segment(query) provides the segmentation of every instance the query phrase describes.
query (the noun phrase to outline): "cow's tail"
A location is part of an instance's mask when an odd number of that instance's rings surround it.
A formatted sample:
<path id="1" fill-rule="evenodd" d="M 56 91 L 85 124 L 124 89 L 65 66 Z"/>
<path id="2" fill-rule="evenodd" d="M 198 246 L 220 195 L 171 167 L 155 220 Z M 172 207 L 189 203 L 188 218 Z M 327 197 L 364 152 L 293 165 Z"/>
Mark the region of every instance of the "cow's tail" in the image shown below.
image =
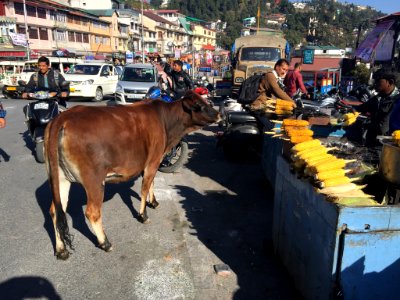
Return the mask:
<path id="1" fill-rule="evenodd" d="M 62 206 L 60 192 L 60 185 L 59 150 L 60 144 L 64 131 L 64 124 L 60 124 L 59 119 L 55 119 L 47 125 L 45 138 L 46 164 L 49 177 L 49 181 L 53 198 L 54 212 L 56 219 L 55 227 L 58 232 L 59 236 L 63 243 L 71 249 L 74 250 L 73 243 L 73 236 L 69 232 L 69 228 L 66 216 Z"/>

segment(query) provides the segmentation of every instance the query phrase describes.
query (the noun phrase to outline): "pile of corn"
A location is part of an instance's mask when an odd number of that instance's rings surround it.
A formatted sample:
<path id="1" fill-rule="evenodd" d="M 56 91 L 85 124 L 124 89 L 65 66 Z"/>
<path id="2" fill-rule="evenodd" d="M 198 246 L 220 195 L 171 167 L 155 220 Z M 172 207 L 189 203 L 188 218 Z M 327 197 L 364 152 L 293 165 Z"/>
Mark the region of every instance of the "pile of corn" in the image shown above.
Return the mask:
<path id="1" fill-rule="evenodd" d="M 396 145 L 400 147 L 400 130 L 397 130 L 392 133 L 393 140 Z"/>
<path id="2" fill-rule="evenodd" d="M 313 132 L 312 130 L 308 129 L 309 123 L 308 121 L 304 120 L 288 119 L 284 119 L 280 128 L 276 129 L 276 130 L 280 131 L 280 134 L 276 134 L 275 132 L 270 132 L 271 134 L 275 134 L 274 137 L 281 137 L 286 140 L 289 140 L 291 143 L 296 144 L 306 141 L 312 140 Z"/>
<path id="3" fill-rule="evenodd" d="M 360 113 L 359 112 L 355 112 L 353 113 L 348 113 L 344 115 L 343 120 L 343 126 L 349 126 L 355 123 Z"/>
<path id="4" fill-rule="evenodd" d="M 274 113 L 279 116 L 284 116 L 293 115 L 293 111 L 296 105 L 293 101 L 284 100 L 277 98 L 279 99 L 266 98 L 266 99 L 263 104 L 264 110 L 264 112 L 269 113 Z"/>
<path id="5" fill-rule="evenodd" d="M 337 148 L 328 148 L 321 144 L 321 140 L 316 139 L 310 140 L 296 144 L 291 150 L 295 169 L 304 172 L 304 174 L 313 178 L 317 183 L 319 188 L 320 188 L 318 192 L 327 195 L 330 199 L 361 198 L 371 199 L 371 196 L 366 194 L 361 190 L 364 187 L 353 183 L 359 178 L 352 179 L 345 175 L 352 170 L 345 170 L 347 164 L 357 160 L 350 160 L 340 159 L 331 154 L 328 153 Z"/>

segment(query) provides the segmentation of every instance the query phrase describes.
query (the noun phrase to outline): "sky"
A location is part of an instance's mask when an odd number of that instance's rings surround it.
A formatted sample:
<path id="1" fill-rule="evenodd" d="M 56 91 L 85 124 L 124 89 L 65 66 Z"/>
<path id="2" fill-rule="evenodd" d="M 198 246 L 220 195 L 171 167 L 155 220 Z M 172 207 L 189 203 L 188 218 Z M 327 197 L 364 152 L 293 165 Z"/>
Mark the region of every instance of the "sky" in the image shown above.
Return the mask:
<path id="1" fill-rule="evenodd" d="M 356 5 L 371 6 L 369 7 L 375 8 L 375 9 L 384 13 L 389 14 L 396 12 L 400 12 L 400 0 L 335 0 L 342 3 L 352 3 Z M 289 0 L 292 2 L 302 2 L 302 0 Z"/>
<path id="2" fill-rule="evenodd" d="M 339 0 L 339 2 L 346 3 L 344 2 L 351 3 L 358 5 L 370 6 L 378 10 L 384 12 L 382 13 L 390 14 L 396 12 L 400 12 L 400 0 L 346 0 L 348 1 L 343 0 Z"/>

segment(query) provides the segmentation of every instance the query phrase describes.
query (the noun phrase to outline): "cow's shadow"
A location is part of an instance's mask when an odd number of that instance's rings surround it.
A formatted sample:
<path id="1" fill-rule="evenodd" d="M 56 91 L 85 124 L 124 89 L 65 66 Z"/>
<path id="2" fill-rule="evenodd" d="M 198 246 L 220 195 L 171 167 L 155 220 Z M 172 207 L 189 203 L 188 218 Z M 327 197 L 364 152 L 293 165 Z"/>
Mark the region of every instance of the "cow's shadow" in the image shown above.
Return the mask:
<path id="1" fill-rule="evenodd" d="M 87 200 L 85 191 L 82 185 L 77 183 L 73 183 L 70 188 L 67 212 L 71 217 L 72 221 L 72 227 L 77 230 L 94 244 L 97 245 L 97 238 L 88 226 L 84 212 Z M 137 178 L 131 180 L 123 183 L 113 184 L 106 184 L 104 195 L 104 202 L 111 200 L 114 196 L 118 194 L 124 203 L 129 209 L 131 212 L 133 217 L 137 219 L 139 215 L 133 205 L 134 197 L 140 202 L 140 197 L 132 188 Z M 52 197 L 49 182 L 45 181 L 36 191 L 36 199 L 41 210 L 44 216 L 44 228 L 48 233 L 55 250 L 55 237 L 53 223 L 49 211 L 52 201 Z"/>

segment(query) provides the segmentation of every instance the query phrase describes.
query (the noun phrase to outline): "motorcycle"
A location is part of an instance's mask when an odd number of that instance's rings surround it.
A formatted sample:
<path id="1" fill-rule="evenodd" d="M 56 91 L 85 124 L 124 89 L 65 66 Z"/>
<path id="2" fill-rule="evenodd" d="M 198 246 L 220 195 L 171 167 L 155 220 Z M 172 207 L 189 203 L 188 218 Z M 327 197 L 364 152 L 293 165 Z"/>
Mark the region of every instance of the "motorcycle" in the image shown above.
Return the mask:
<path id="1" fill-rule="evenodd" d="M 51 97 L 49 92 L 45 91 L 40 91 L 28 94 L 29 98 L 37 101 L 32 102 L 25 106 L 24 109 L 26 120 L 25 122 L 28 128 L 28 132 L 32 139 L 35 144 L 35 157 L 36 161 L 40 163 L 44 163 L 44 135 L 45 129 L 48 123 L 56 117 L 62 110 L 57 102 L 58 98 L 57 96 Z M 61 86 L 66 87 L 70 84 L 67 82 L 63 82 Z M 22 81 L 20 84 L 23 85 Z"/>
<path id="2" fill-rule="evenodd" d="M 173 173 L 179 170 L 183 165 L 186 161 L 188 157 L 188 141 L 184 138 L 179 141 L 179 143 L 171 149 L 172 150 L 165 155 L 159 167 L 158 171 L 165 173 Z M 154 100 L 158 99 L 168 103 L 174 102 L 174 98 L 167 91 L 160 89 L 157 85 L 150 88 L 145 97 L 145 99 L 149 99 Z"/>
<path id="3" fill-rule="evenodd" d="M 261 153 L 262 145 L 262 134 L 263 126 L 249 111 L 246 105 L 240 103 L 236 100 L 229 98 L 221 103 L 219 109 L 222 121 L 218 124 L 224 131 L 218 131 L 216 135 L 218 140 L 217 145 L 222 147 L 224 155 L 228 158 L 234 159 L 237 158 L 246 158 L 247 154 L 256 154 L 256 156 Z"/>

